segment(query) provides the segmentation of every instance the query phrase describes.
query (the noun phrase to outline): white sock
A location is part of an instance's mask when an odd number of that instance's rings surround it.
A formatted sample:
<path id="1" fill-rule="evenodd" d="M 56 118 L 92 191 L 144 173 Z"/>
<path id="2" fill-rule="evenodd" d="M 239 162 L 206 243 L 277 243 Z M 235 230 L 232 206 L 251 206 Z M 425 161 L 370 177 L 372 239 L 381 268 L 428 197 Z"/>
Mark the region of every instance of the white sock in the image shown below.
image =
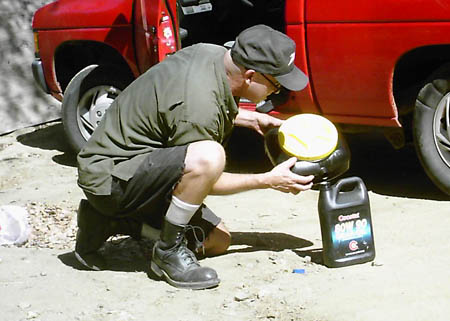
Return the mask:
<path id="1" fill-rule="evenodd" d="M 178 225 L 187 225 L 190 220 L 200 206 L 202 204 L 196 205 L 187 203 L 181 200 L 174 196 L 172 196 L 172 200 L 166 214 L 166 218 L 170 223 Z"/>

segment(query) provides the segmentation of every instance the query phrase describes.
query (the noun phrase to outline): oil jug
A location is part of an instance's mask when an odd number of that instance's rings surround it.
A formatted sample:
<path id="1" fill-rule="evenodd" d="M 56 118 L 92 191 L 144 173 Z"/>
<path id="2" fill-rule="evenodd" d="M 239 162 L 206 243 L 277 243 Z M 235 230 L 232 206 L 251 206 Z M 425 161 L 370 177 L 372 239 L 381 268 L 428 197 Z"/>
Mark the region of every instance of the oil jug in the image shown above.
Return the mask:
<path id="1" fill-rule="evenodd" d="M 329 182 L 321 182 L 320 187 L 318 205 L 323 247 L 323 254 L 324 264 L 329 267 L 340 267 L 372 261 L 375 257 L 375 251 L 369 199 L 366 187 L 363 181 L 358 177 L 349 177 L 338 180 L 334 185 Z"/>
<path id="2" fill-rule="evenodd" d="M 337 180 L 337 178 L 348 170 L 350 163 L 350 152 L 344 138 L 339 136 L 338 146 L 327 158 L 315 161 L 297 161 L 291 170 L 295 173 L 303 176 L 314 175 L 313 185 L 319 188 L 318 208 L 321 228 L 324 264 L 329 267 L 339 267 L 372 261 L 375 257 L 374 241 L 369 199 L 366 186 L 360 177 L 350 177 Z M 265 148 L 267 154 L 274 166 L 291 157 L 281 150 L 278 139 L 278 130 L 274 129 L 265 134 Z"/>

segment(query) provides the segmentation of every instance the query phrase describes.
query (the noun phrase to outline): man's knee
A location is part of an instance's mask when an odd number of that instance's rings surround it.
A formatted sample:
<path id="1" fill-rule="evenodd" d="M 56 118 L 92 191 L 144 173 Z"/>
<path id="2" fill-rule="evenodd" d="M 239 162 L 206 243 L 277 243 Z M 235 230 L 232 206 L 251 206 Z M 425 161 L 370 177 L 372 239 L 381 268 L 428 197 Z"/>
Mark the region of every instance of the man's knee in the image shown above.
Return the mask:
<path id="1" fill-rule="evenodd" d="M 199 175 L 219 175 L 222 173 L 225 166 L 225 152 L 223 148 L 219 143 L 212 141 L 198 141 L 200 142 L 191 143 L 188 148 L 185 160 L 185 172 L 195 173 Z"/>

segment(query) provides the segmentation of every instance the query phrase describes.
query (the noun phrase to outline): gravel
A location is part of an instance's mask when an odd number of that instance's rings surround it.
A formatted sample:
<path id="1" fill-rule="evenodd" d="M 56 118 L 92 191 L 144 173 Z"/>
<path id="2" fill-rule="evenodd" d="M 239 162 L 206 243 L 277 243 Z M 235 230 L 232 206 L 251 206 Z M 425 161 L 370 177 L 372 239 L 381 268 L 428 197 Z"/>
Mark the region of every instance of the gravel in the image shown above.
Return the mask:
<path id="1" fill-rule="evenodd" d="M 51 204 L 36 202 L 27 203 L 27 210 L 29 214 L 29 223 L 31 227 L 31 232 L 28 241 L 22 246 L 29 248 L 33 247 L 59 249 L 70 249 L 74 248 L 77 228 L 76 219 L 76 209 L 72 207 L 62 204 Z"/>

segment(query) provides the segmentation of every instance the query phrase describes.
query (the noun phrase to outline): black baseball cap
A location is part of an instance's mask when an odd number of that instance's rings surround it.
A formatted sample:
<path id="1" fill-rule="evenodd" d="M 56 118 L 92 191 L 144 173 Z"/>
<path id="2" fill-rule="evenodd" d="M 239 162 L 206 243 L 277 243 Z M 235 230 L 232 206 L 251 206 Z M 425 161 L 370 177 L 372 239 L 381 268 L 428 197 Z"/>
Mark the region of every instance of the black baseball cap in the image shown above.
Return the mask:
<path id="1" fill-rule="evenodd" d="M 258 72 L 272 76 L 284 87 L 289 90 L 296 91 L 304 89 L 308 83 L 308 77 L 299 69 L 294 65 L 295 55 L 295 44 L 293 40 L 283 33 L 275 30 L 268 26 L 259 24 L 244 30 L 238 35 L 231 48 L 231 56 L 234 62 L 239 64 L 248 69 L 252 69 Z"/>

